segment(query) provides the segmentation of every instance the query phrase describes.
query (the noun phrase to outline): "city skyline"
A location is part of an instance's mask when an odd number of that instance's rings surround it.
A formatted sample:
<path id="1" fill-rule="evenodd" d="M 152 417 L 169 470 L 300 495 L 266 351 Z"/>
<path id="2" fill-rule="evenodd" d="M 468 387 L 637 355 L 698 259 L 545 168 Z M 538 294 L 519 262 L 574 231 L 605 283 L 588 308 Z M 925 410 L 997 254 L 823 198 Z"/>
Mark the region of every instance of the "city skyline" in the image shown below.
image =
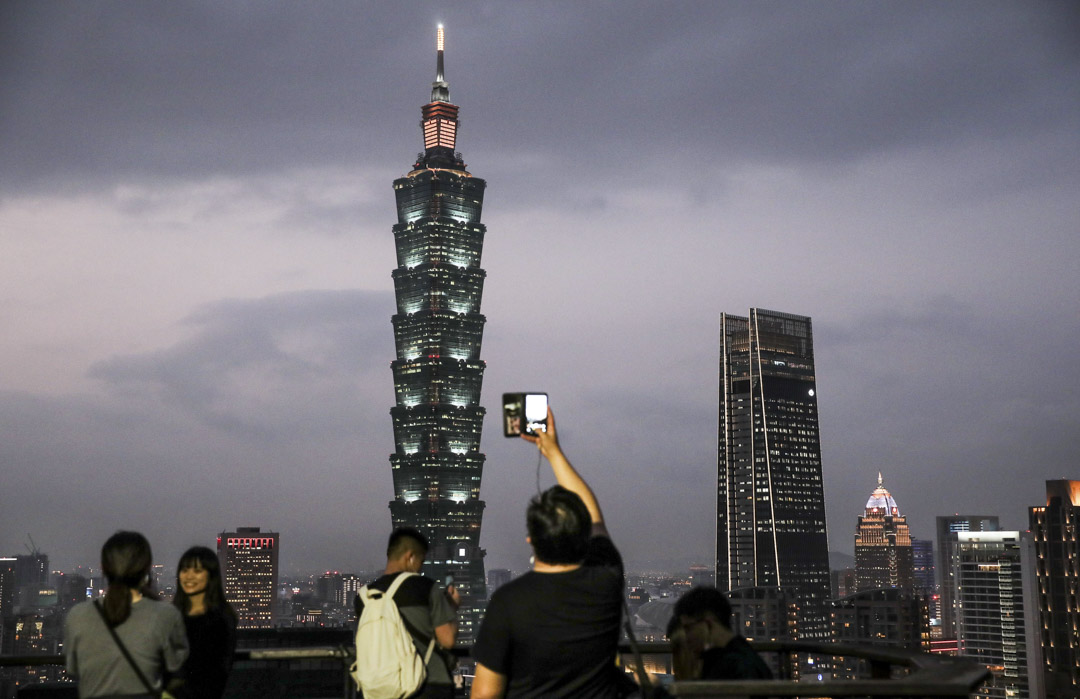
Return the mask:
<path id="1" fill-rule="evenodd" d="M 416 141 L 415 107 L 427 98 L 431 30 L 442 21 L 470 167 L 489 180 L 484 221 L 495 232 L 485 248 L 485 387 L 480 403 L 492 407 L 502 391 L 547 390 L 569 455 L 597 490 L 616 541 L 632 565 L 668 557 L 709 563 L 715 532 L 717 318 L 724 309 L 773 308 L 814 318 L 825 494 L 832 549 L 851 553 L 851 529 L 869 478 L 884 470 L 916 537 L 931 538 L 936 515 L 976 512 L 1000 516 L 1003 529 L 1025 529 L 1027 507 L 1042 503 L 1044 480 L 1077 477 L 1080 371 L 1067 359 L 1079 341 L 1080 77 L 1075 10 L 1053 3 L 722 4 L 584 6 L 474 4 L 363 8 L 333 1 L 309 8 L 273 3 L 263 13 L 216 5 L 165 6 L 91 2 L 0 6 L 0 310 L 0 554 L 21 553 L 28 532 L 57 568 L 95 561 L 102 542 L 119 527 L 143 530 L 161 563 L 239 523 L 280 531 L 283 569 L 377 569 L 389 531 L 387 458 L 395 449 L 390 421 L 394 251 L 392 187 Z M 494 413 L 485 419 L 484 534 L 488 567 L 522 569 L 527 559 L 523 510 L 536 484 L 536 454 L 525 443 L 500 438 Z"/>

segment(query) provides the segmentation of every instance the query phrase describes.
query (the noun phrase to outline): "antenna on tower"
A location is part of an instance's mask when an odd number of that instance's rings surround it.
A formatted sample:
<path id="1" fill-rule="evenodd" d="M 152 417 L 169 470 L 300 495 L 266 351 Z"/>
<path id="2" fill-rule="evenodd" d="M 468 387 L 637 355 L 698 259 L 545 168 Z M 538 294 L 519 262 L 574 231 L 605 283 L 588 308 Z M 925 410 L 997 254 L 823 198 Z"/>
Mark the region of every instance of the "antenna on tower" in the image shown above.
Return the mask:
<path id="1" fill-rule="evenodd" d="M 439 24 L 437 28 L 436 42 L 437 54 L 437 69 L 436 78 L 432 85 L 431 101 L 449 102 L 449 95 L 448 84 L 445 80 L 444 75 L 444 50 L 445 42 L 443 25 Z"/>
<path id="2" fill-rule="evenodd" d="M 444 82 L 444 48 L 445 44 L 444 39 L 444 28 L 442 24 L 439 24 L 437 28 L 437 71 L 436 82 Z"/>

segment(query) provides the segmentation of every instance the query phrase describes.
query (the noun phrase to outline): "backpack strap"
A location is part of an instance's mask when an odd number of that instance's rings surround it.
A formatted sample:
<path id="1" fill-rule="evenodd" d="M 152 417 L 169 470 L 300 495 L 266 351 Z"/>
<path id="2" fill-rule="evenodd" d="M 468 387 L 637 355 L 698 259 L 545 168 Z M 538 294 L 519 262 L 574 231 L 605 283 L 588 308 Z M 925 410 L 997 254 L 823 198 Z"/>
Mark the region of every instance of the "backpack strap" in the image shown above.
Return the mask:
<path id="1" fill-rule="evenodd" d="M 409 633 L 422 644 L 427 646 L 423 659 L 426 667 L 436 646 L 435 639 L 424 634 L 415 627 L 401 611 L 399 606 L 399 615 L 403 624 Z M 401 572 L 395 579 L 388 588 L 385 594 L 389 597 L 392 603 L 397 604 L 393 599 L 395 594 L 402 584 L 410 577 L 417 576 L 417 573 L 407 572 Z"/>

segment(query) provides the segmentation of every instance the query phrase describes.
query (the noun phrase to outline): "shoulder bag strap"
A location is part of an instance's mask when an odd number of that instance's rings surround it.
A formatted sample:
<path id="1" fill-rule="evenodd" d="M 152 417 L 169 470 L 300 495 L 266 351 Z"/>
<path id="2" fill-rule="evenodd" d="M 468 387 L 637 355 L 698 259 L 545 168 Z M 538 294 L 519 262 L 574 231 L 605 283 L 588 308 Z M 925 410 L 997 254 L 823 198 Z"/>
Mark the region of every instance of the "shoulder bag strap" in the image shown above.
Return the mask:
<path id="1" fill-rule="evenodd" d="M 100 604 L 95 600 L 92 604 L 98 612 L 109 632 L 122 654 L 150 694 L 155 697 L 161 697 L 162 692 L 152 686 L 132 657 L 124 645 L 113 627 L 108 621 Z"/>
<path id="2" fill-rule="evenodd" d="M 625 613 L 625 629 L 633 652 L 636 660 L 636 672 L 641 690 L 644 697 L 648 698 L 653 696 L 653 687 L 649 677 L 645 670 L 642 655 L 638 646 L 636 637 L 633 631 L 631 615 L 629 611 L 625 595 L 622 598 L 623 610 Z"/>

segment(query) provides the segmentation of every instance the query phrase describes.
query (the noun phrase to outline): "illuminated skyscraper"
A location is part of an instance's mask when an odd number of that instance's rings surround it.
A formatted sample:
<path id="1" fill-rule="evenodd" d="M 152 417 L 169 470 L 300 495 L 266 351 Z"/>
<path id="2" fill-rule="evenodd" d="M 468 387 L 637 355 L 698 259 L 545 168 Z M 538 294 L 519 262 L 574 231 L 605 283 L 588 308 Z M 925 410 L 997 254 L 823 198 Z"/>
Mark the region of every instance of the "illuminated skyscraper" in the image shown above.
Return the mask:
<path id="1" fill-rule="evenodd" d="M 723 590 L 746 587 L 791 587 L 800 603 L 800 637 L 807 639 L 828 637 L 825 604 L 830 595 L 829 559 L 819 438 L 816 385 L 811 318 L 751 308 L 749 318 L 721 314 L 720 401 L 716 552 L 717 556 L 716 583 Z"/>
<path id="2" fill-rule="evenodd" d="M 1029 677 L 1041 682 L 1040 649 L 1029 606 L 1034 590 L 1034 549 L 1030 538 L 1017 531 L 958 532 L 953 557 L 953 576 L 956 586 L 956 623 L 959 654 L 985 664 L 992 672 L 992 679 L 976 691 L 973 695 L 998 699 L 1026 699 L 1030 696 L 1042 696 L 1041 692 L 1029 693 Z"/>
<path id="3" fill-rule="evenodd" d="M 878 484 L 866 504 L 863 515 L 858 518 L 855 542 L 855 566 L 858 592 L 882 588 L 898 588 L 910 594 L 914 589 L 913 551 L 909 528 L 905 517 L 900 514 L 896 501 L 883 485 L 881 474 L 878 473 Z"/>
<path id="4" fill-rule="evenodd" d="M 1048 699 L 1059 699 L 1080 696 L 1080 480 L 1046 480 L 1046 505 L 1029 508 L 1029 519 L 1036 555 L 1037 595 L 1030 613 L 1036 618 L 1036 633 L 1030 641 L 1041 645 L 1042 655 L 1039 668 L 1034 671 L 1041 673 L 1041 677 L 1032 677 L 1032 682 L 1045 680 L 1045 694 Z"/>
<path id="5" fill-rule="evenodd" d="M 437 71 L 430 102 L 421 108 L 424 149 L 407 175 L 394 181 L 398 221 L 393 227 L 398 264 L 393 273 L 397 306 L 393 320 L 397 358 L 392 364 L 396 403 L 391 411 L 396 449 L 391 458 L 395 498 L 390 504 L 393 525 L 418 527 L 429 537 L 430 549 L 424 573 L 441 581 L 451 575 L 463 598 L 459 614 L 459 643 L 472 643 L 486 596 L 483 556 L 479 543 L 484 502 L 479 499 L 484 455 L 479 451 L 484 410 L 479 404 L 484 366 L 480 353 L 485 317 L 479 313 L 485 272 L 480 267 L 485 228 L 480 222 L 485 181 L 471 175 L 456 148 L 458 106 L 450 104 L 448 85 L 444 78 L 443 27 L 438 28 Z"/>
<path id="6" fill-rule="evenodd" d="M 936 517 L 937 549 L 937 570 L 940 578 L 941 608 L 941 638 L 956 638 L 956 584 L 954 566 L 954 558 L 959 532 L 981 532 L 996 531 L 1000 529 L 999 518 L 995 516 L 979 515 L 952 515 Z"/>
<path id="7" fill-rule="evenodd" d="M 274 626 L 274 603 L 279 573 L 278 560 L 279 534 L 275 532 L 263 532 L 257 527 L 240 527 L 234 532 L 223 532 L 218 536 L 217 551 L 227 601 L 232 605 L 238 616 L 238 628 L 268 628 Z"/>

